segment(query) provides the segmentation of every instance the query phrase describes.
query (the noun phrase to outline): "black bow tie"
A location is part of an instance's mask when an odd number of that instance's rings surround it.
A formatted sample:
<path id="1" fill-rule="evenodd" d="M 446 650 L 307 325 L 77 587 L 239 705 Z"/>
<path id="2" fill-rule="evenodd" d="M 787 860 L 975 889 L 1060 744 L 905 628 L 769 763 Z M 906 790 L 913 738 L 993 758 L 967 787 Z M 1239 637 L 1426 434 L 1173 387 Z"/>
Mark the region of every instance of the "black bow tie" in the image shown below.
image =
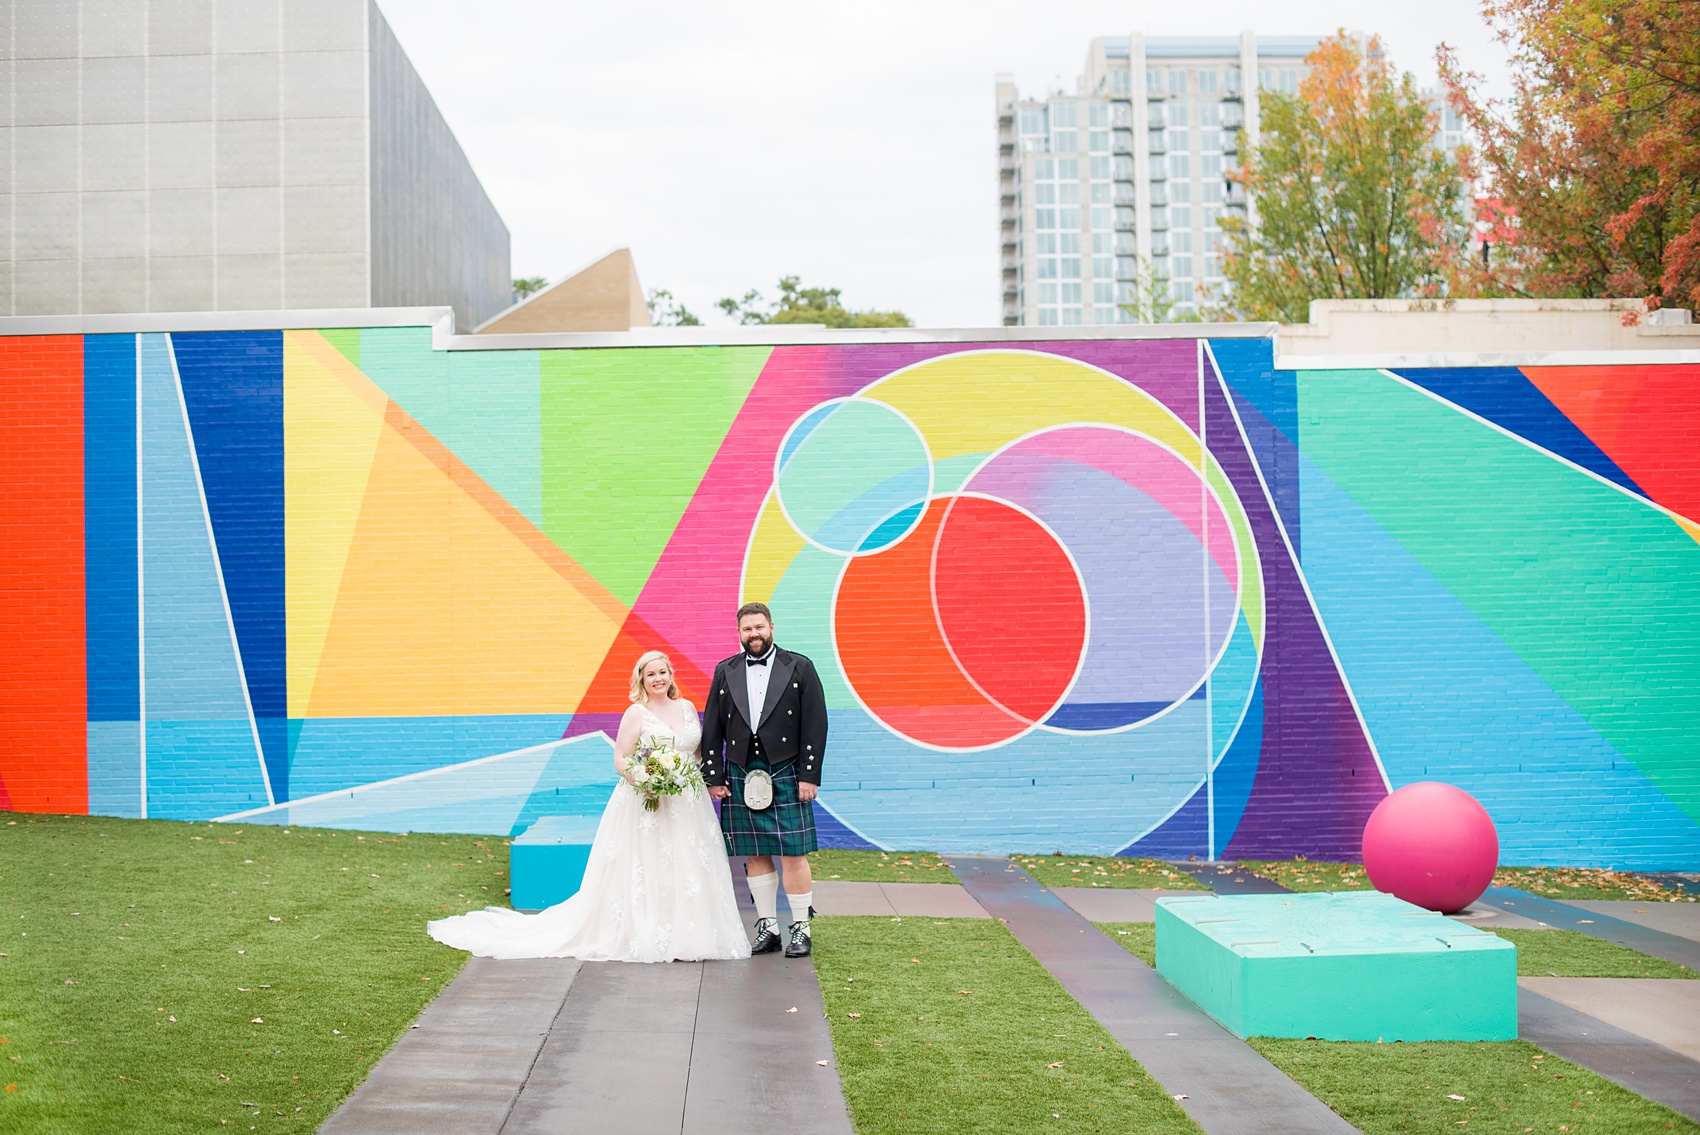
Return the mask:
<path id="1" fill-rule="evenodd" d="M 747 655 L 743 656 L 746 666 L 767 666 L 772 656 L 770 652 L 768 655 L 758 658 Z"/>

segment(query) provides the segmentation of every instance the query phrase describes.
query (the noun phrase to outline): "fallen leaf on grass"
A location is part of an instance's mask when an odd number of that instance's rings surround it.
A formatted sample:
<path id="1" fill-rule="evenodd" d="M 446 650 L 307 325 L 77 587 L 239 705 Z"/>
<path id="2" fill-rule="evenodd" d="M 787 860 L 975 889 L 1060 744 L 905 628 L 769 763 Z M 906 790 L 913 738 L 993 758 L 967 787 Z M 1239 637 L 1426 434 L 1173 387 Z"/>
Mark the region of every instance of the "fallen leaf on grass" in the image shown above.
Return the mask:
<path id="1" fill-rule="evenodd" d="M 847 1015 L 851 1018 L 859 1018 L 863 1015 L 859 1013 L 850 1013 Z"/>
<path id="2" fill-rule="evenodd" d="M 796 1013 L 799 1011 L 797 1007 L 791 1007 L 786 1010 L 787 1013 Z"/>
<path id="3" fill-rule="evenodd" d="M 960 995 L 972 995 L 972 991 L 963 989 L 956 992 Z"/>
<path id="4" fill-rule="evenodd" d="M 1449 1094 L 1447 1098 L 1456 1101 L 1463 1101 L 1467 1098 L 1458 1094 Z"/>
<path id="5" fill-rule="evenodd" d="M 273 922 L 280 922 L 283 920 L 279 917 L 273 916 L 268 916 L 268 921 Z"/>
<path id="6" fill-rule="evenodd" d="M 1178 1094 L 1173 1096 L 1173 1100 L 1179 1101 L 1186 1100 L 1190 1098 L 1187 1094 Z"/>
<path id="7" fill-rule="evenodd" d="M 818 1066 L 825 1067 L 829 1067 L 829 1062 L 826 1060 L 819 1060 L 815 1062 Z"/>
<path id="8" fill-rule="evenodd" d="M 176 1023 L 176 1018 L 173 1016 L 168 1016 L 168 1021 L 172 1023 Z"/>
<path id="9" fill-rule="evenodd" d="M 1050 1063 L 1045 1066 L 1049 1069 L 1055 1069 L 1063 1066 L 1063 1062 L 1059 1061 L 1059 1062 Z"/>
<path id="10" fill-rule="evenodd" d="M 251 1023 L 264 1023 L 262 1017 L 256 1017 L 251 1020 Z"/>

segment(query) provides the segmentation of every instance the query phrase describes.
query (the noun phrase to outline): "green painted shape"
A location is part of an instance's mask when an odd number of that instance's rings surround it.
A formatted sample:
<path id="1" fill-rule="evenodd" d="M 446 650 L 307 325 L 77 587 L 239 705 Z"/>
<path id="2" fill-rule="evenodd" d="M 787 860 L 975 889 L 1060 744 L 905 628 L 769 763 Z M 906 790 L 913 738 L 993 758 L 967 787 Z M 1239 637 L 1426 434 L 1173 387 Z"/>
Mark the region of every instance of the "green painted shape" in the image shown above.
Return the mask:
<path id="1" fill-rule="evenodd" d="M 540 368 L 538 351 L 440 351 L 432 348 L 430 328 L 365 328 L 360 335 L 361 370 L 417 422 L 533 523 L 542 526 Z"/>
<path id="2" fill-rule="evenodd" d="M 789 649 L 805 655 L 814 662 L 829 708 L 856 708 L 858 703 L 840 669 L 831 628 L 831 612 L 838 582 L 848 560 L 813 546 L 805 545 L 783 573 L 769 602 L 776 620 L 776 640 Z"/>
<path id="3" fill-rule="evenodd" d="M 623 602 L 634 603 L 768 357 L 772 348 L 703 347 L 549 351 L 540 358 L 543 531 Z"/>
<path id="4" fill-rule="evenodd" d="M 1327 1039 L 1339 1041 L 1481 1041 L 1517 1038 L 1516 949 L 1510 942 L 1376 891 L 1331 893 L 1165 897 L 1156 901 L 1156 967 L 1168 981 L 1236 1035 Z"/>
<path id="5" fill-rule="evenodd" d="M 934 495 L 940 495 L 957 492 L 967 480 L 985 461 L 990 453 L 976 453 L 934 460 Z"/>
<path id="6" fill-rule="evenodd" d="M 320 335 L 344 356 L 354 367 L 359 368 L 361 357 L 361 346 L 360 342 L 362 331 L 358 328 L 335 328 L 333 329 L 321 329 Z"/>
<path id="7" fill-rule="evenodd" d="M 1694 758 L 1694 737 L 1700 725 L 1700 544 L 1658 509 L 1491 428 L 1379 371 L 1298 372 L 1300 449 L 1680 808 L 1700 820 L 1700 781 Z"/>
<path id="8" fill-rule="evenodd" d="M 776 485 L 779 501 L 793 526 L 812 540 L 845 554 L 856 550 L 893 515 L 924 503 L 931 486 L 930 456 L 923 438 L 909 420 L 883 403 L 851 399 L 836 405 L 781 462 Z"/>

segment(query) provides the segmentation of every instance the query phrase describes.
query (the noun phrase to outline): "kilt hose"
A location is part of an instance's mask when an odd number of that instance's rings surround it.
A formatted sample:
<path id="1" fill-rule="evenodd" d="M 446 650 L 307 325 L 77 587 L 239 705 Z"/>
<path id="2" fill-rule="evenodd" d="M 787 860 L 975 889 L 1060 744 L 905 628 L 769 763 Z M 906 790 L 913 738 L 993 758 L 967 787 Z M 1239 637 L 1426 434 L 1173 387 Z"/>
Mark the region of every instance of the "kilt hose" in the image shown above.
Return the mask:
<path id="1" fill-rule="evenodd" d="M 765 810 L 753 811 L 743 805 L 744 767 L 728 762 L 727 781 L 732 796 L 721 803 L 720 822 L 729 855 L 768 855 L 799 856 L 818 850 L 812 802 L 802 802 L 799 797 L 799 783 L 795 761 L 786 761 L 777 768 L 769 768 L 763 759 L 750 761 L 750 767 L 769 771 L 773 782 L 773 803 Z"/>

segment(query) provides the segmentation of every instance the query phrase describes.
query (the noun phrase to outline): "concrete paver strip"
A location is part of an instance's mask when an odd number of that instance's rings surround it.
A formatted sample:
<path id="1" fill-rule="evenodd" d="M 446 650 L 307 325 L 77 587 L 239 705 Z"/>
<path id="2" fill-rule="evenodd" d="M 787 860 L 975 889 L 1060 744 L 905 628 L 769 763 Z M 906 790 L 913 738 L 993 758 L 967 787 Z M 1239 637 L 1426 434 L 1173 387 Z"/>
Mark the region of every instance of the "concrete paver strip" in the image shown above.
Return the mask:
<path id="1" fill-rule="evenodd" d="M 816 880 L 813 884 L 814 905 L 818 913 L 824 915 L 868 916 L 873 915 L 895 916 L 897 912 L 878 882 L 856 882 Z"/>
<path id="2" fill-rule="evenodd" d="M 1004 922 L 1022 945 L 1170 1092 L 1209 1135 L 1341 1135 L 1357 1130 L 1170 987 L 1156 972 L 1104 936 L 1048 889 L 1004 859 L 958 856 L 951 858 L 965 887 L 994 916 Z"/>
<path id="3" fill-rule="evenodd" d="M 1544 996 L 1523 982 L 1537 979 L 1520 979 L 1519 1002 L 1519 1036 L 1527 1041 L 1696 1120 L 1700 1120 L 1700 1063 L 1651 1041 Z M 1690 983 L 1665 979 L 1666 986 Z"/>
<path id="4" fill-rule="evenodd" d="M 898 915 L 938 918 L 987 918 L 991 917 L 979 902 L 962 885 L 929 883 L 916 884 L 880 883 L 880 887 Z"/>
<path id="5" fill-rule="evenodd" d="M 1485 894 L 1483 902 L 1541 921 L 1554 928 L 1575 930 L 1700 971 L 1700 942 L 1577 906 L 1533 895 L 1514 888 L 1491 887 Z"/>
<path id="6" fill-rule="evenodd" d="M 1196 895 L 1204 892 L 1175 890 L 1059 887 L 1050 889 L 1061 901 L 1090 922 L 1153 922 L 1155 918 L 1155 899 L 1166 896 Z"/>
<path id="7" fill-rule="evenodd" d="M 1521 977 L 1519 986 L 1696 1060 L 1700 1062 L 1700 981 L 1647 978 L 1579 978 Z"/>
<path id="8" fill-rule="evenodd" d="M 1700 903 L 1682 902 L 1653 903 L 1647 902 L 1570 900 L 1567 905 L 1578 907 L 1595 915 L 1603 915 L 1700 943 Z"/>

